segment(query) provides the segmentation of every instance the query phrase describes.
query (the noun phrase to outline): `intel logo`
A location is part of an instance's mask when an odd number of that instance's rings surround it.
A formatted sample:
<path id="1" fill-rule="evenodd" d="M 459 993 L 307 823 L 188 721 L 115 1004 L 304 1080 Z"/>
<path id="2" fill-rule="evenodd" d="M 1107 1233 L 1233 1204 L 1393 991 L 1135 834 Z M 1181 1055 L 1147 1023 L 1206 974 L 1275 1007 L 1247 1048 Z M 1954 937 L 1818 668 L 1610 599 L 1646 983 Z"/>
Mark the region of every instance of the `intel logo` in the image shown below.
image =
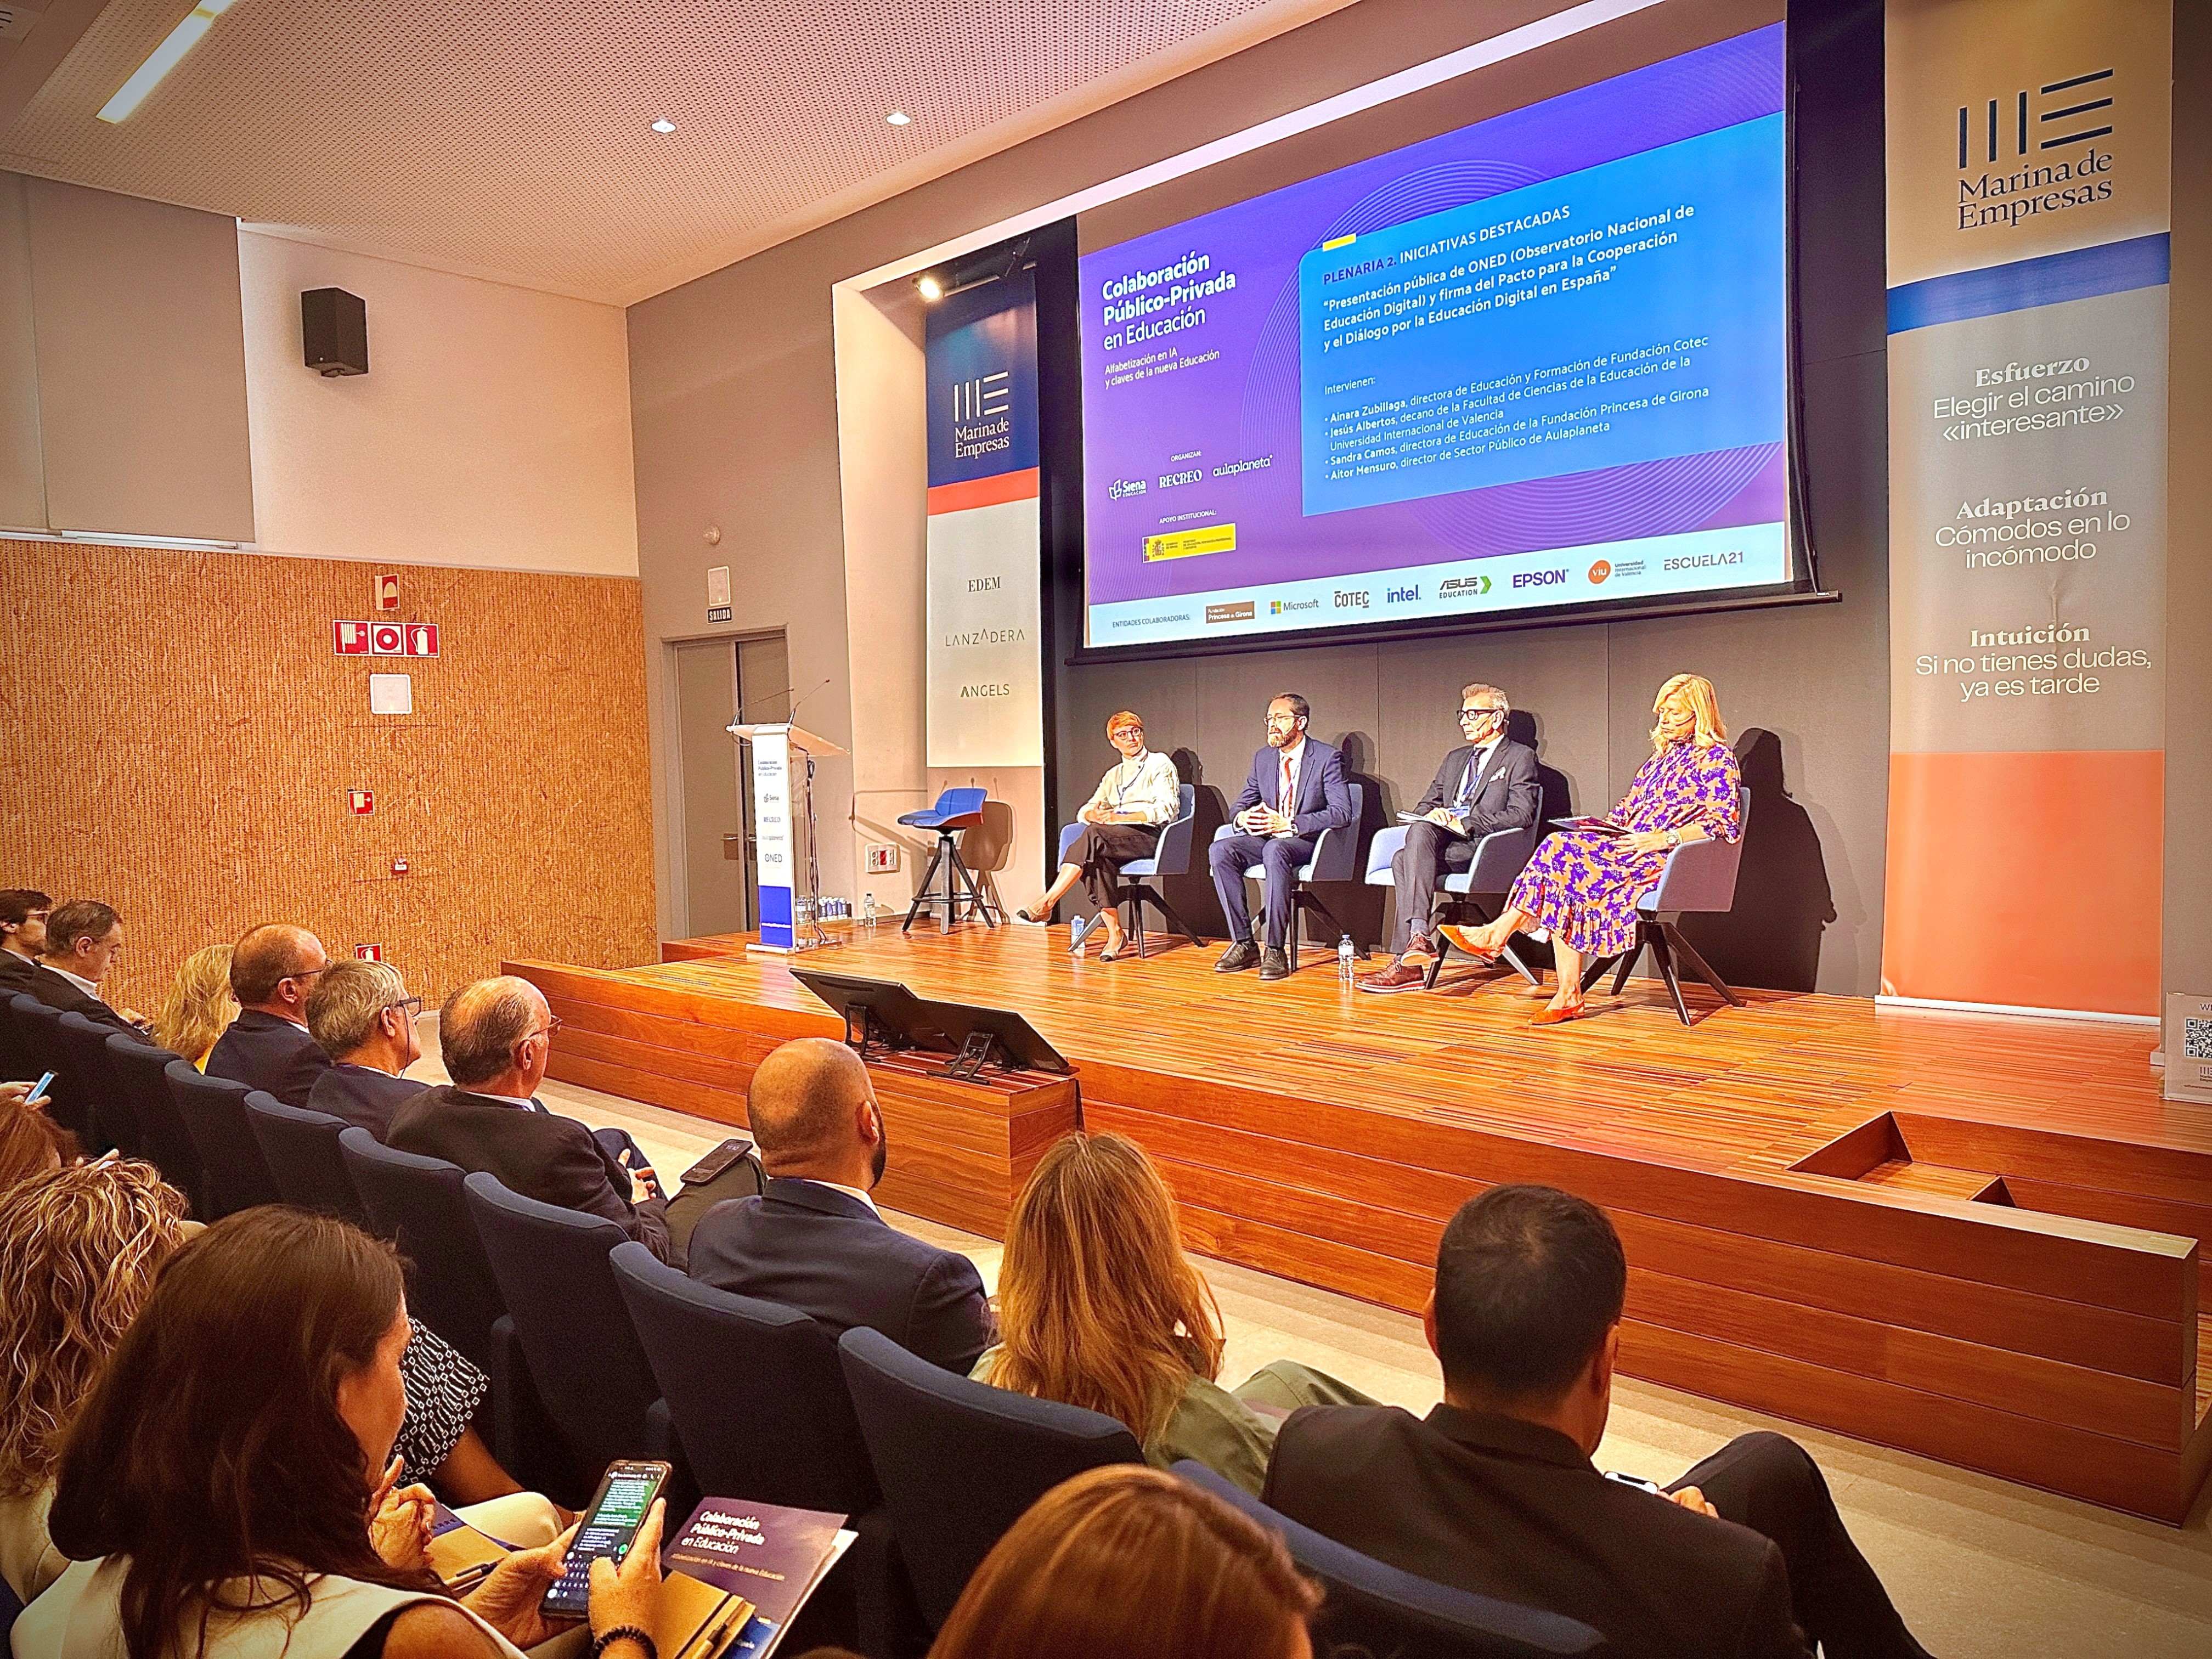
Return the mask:
<path id="1" fill-rule="evenodd" d="M 1389 589 L 1386 595 L 1387 602 L 1393 605 L 1405 603 L 1418 602 L 1421 597 L 1419 586 L 1412 586 Z"/>

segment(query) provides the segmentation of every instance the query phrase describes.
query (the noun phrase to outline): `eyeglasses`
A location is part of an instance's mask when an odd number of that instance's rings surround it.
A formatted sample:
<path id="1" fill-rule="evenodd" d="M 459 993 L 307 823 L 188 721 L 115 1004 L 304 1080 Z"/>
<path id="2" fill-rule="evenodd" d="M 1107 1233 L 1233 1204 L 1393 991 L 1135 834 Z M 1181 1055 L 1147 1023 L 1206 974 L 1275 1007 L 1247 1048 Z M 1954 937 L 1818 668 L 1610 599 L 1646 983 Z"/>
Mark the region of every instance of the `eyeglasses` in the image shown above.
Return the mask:
<path id="1" fill-rule="evenodd" d="M 1486 707 L 1462 707 L 1459 712 L 1459 719 L 1463 723 L 1470 720 L 1478 720 L 1506 712 L 1494 706 Z"/>
<path id="2" fill-rule="evenodd" d="M 418 996 L 411 996 L 386 1006 L 386 1010 L 404 1010 L 412 1018 L 419 1014 L 424 1006 L 423 999 Z"/>
<path id="3" fill-rule="evenodd" d="M 549 1039 L 563 1028 L 564 1021 L 556 1014 L 549 1014 L 549 1023 L 542 1030 L 532 1033 L 532 1036 L 544 1036 Z"/>
<path id="4" fill-rule="evenodd" d="M 309 979 L 326 971 L 330 964 L 326 963 L 324 967 L 304 970 L 283 976 L 295 981 Z"/>
<path id="5" fill-rule="evenodd" d="M 1119 738 L 1133 736 L 1141 738 L 1145 729 L 1139 726 L 1125 725 L 1115 729 L 1109 736 L 1114 738 Z"/>

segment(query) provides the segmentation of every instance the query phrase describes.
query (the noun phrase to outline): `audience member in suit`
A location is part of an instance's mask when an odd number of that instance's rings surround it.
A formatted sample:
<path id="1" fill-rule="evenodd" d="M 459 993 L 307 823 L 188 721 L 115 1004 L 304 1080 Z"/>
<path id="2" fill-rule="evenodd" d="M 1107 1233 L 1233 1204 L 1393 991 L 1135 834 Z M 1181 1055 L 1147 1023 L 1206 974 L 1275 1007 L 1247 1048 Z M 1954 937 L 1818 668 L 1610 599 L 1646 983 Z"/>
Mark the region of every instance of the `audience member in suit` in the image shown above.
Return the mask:
<path id="1" fill-rule="evenodd" d="M 314 981 L 328 969 L 329 958 L 320 941 L 307 930 L 287 924 L 264 924 L 249 930 L 234 945 L 229 973 L 231 988 L 241 1011 L 211 1050 L 204 1070 L 208 1075 L 241 1083 L 295 1107 L 305 1107 L 316 1079 L 331 1062 L 308 1030 L 304 1010 Z"/>
<path id="2" fill-rule="evenodd" d="M 611 1219 L 663 1261 L 682 1265 L 665 1218 L 666 1204 L 650 1169 L 629 1170 L 584 1124 L 549 1112 L 534 1096 L 545 1074 L 552 1036 L 559 1024 L 538 988 L 520 977 L 501 976 L 465 986 L 447 1000 L 439 1018 L 441 1053 L 452 1085 L 426 1088 L 396 1109 L 385 1139 L 395 1149 L 442 1158 L 469 1171 L 487 1171 L 522 1196 Z"/>
<path id="3" fill-rule="evenodd" d="M 1817 1466 L 1795 1442 L 1769 1432 L 1740 1437 L 1662 1492 L 1608 1479 L 1591 1462 L 1605 1431 L 1625 1295 L 1626 1258 L 1610 1221 L 1592 1204 L 1547 1187 L 1505 1185 L 1468 1202 L 1446 1228 L 1424 1326 L 1443 1371 L 1444 1401 L 1422 1419 L 1397 1408 L 1312 1407 L 1292 1413 L 1279 1432 L 1263 1500 L 1285 1515 L 1365 1553 L 1431 1580 L 1573 1617 L 1598 1629 L 1617 1655 L 1667 1659 L 1804 1659 L 1816 1642 L 1828 1659 L 1925 1659 L 1872 1569 L 1850 1538 Z"/>
<path id="4" fill-rule="evenodd" d="M 1494 831 L 1534 827 L 1541 807 L 1535 750 L 1504 737 L 1510 708 L 1504 691 L 1480 682 L 1462 688 L 1458 716 L 1466 742 L 1446 754 L 1428 790 L 1413 809 L 1423 819 L 1412 824 L 1392 864 L 1400 954 L 1388 968 L 1361 981 L 1361 990 L 1386 994 L 1425 985 L 1438 950 L 1434 935 L 1437 905 L 1445 873 L 1471 870 L 1480 840 Z"/>
<path id="5" fill-rule="evenodd" d="M 309 1030 L 319 1047 L 332 1058 L 332 1064 L 315 1079 L 307 1103 L 311 1109 L 331 1114 L 385 1140 L 395 1110 L 428 1085 L 400 1074 L 422 1054 L 415 1024 L 422 1000 L 409 995 L 399 972 L 386 963 L 349 959 L 332 963 L 318 980 L 305 1005 Z"/>
<path id="6" fill-rule="evenodd" d="M 769 1179 L 762 1195 L 717 1205 L 699 1222 L 690 1239 L 690 1274 L 705 1284 L 807 1312 L 834 1336 L 856 1326 L 875 1328 L 916 1355 L 965 1376 L 993 1340 L 993 1322 L 979 1273 L 966 1256 L 931 1245 L 887 1224 L 869 1194 L 887 1166 L 884 1125 L 866 1066 L 848 1046 L 829 1039 L 808 1038 L 786 1042 L 762 1060 L 747 1094 L 747 1115 Z"/>
<path id="7" fill-rule="evenodd" d="M 1285 693 L 1270 701 L 1266 719 L 1266 745 L 1255 755 L 1246 785 L 1231 808 L 1231 822 L 1240 833 L 1215 841 L 1209 849 L 1210 869 L 1231 937 L 1231 948 L 1216 962 L 1217 971 L 1234 973 L 1259 963 L 1262 981 L 1280 980 L 1291 971 L 1286 950 L 1293 931 L 1292 872 L 1314 857 L 1318 838 L 1325 830 L 1351 829 L 1354 816 L 1340 753 L 1335 747 L 1310 738 L 1310 707 L 1303 696 Z M 1257 864 L 1265 871 L 1265 952 L 1252 941 L 1245 872 Z"/>
<path id="8" fill-rule="evenodd" d="M 1085 1471 L 1048 1491 L 1000 1540 L 974 1573 L 930 1651 L 933 1659 L 1122 1659 L 1142 1653 L 1175 1656 L 1175 1659 L 1313 1659 L 1309 1623 L 1322 1599 L 1319 1589 L 1298 1571 L 1280 1537 L 1210 1494 L 1154 1469 L 1121 1463 Z"/>
<path id="9" fill-rule="evenodd" d="M 17 988 L 47 1006 L 136 1036 L 142 1036 L 146 1021 L 133 1010 L 114 1008 L 101 995 L 100 984 L 120 958 L 124 949 L 124 929 L 118 915 L 112 907 L 94 900 L 72 900 L 54 908 L 46 919 L 45 940 L 40 963 Z"/>
<path id="10" fill-rule="evenodd" d="M 229 974 L 235 947 L 224 943 L 206 946 L 192 953 L 179 968 L 152 1026 L 152 1035 L 159 1044 L 204 1072 L 213 1047 L 234 1021 L 241 1010 L 230 986 Z"/>
<path id="11" fill-rule="evenodd" d="M 0 997 L 27 991 L 33 968 L 43 948 L 52 902 L 49 896 L 34 889 L 0 890 Z"/>
<path id="12" fill-rule="evenodd" d="M 973 1376 L 1002 1389 L 1081 1407 L 1121 1420 L 1139 1438 L 1147 1462 L 1161 1470 L 1191 1457 L 1256 1496 L 1261 1490 L 1281 1414 L 1308 1404 L 1375 1405 L 1370 1398 L 1295 1361 L 1274 1361 L 1231 1391 L 1218 1384 L 1225 1341 L 1212 1290 L 1183 1255 L 1171 1193 L 1140 1147 L 1120 1135 L 1075 1132 L 1048 1148 L 1012 1207 L 1000 1279 L 1001 1340 L 978 1362 Z"/>

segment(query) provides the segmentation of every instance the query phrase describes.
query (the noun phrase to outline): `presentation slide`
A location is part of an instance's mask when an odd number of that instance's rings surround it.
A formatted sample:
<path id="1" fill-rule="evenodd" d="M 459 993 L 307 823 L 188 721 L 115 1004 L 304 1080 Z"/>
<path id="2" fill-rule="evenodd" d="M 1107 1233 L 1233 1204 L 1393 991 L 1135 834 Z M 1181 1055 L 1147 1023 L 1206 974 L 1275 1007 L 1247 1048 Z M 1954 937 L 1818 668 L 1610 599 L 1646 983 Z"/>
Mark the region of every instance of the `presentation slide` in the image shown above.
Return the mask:
<path id="1" fill-rule="evenodd" d="M 1790 584 L 1797 578 L 1786 529 L 1787 345 L 1784 38 L 1778 23 L 1080 256 L 1085 478 L 1087 644 L 1107 648 L 1574 605 L 1615 605 Z"/>

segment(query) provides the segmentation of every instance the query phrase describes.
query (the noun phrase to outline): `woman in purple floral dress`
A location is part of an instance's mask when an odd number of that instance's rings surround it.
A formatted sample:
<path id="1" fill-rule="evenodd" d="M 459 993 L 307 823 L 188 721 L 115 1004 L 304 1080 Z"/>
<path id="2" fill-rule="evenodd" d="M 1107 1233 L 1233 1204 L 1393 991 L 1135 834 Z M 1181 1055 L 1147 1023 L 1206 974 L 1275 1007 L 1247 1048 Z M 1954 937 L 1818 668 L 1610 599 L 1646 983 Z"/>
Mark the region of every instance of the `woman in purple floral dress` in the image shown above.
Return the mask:
<path id="1" fill-rule="evenodd" d="M 1514 933 L 1547 929 L 1554 953 L 1559 985 L 1532 1023 L 1548 1025 L 1576 1018 L 1583 1011 L 1582 972 L 1585 957 L 1621 955 L 1637 939 L 1637 900 L 1657 884 L 1670 850 L 1684 842 L 1713 838 L 1733 842 L 1739 835 L 1739 762 L 1729 745 L 1712 686 L 1701 677 L 1679 674 L 1666 683 L 1655 702 L 1654 751 L 1609 817 L 1625 834 L 1591 830 L 1563 830 L 1543 841 L 1513 886 L 1505 911 L 1486 927 L 1445 929 L 1454 944 L 1476 955 L 1494 955 Z"/>

